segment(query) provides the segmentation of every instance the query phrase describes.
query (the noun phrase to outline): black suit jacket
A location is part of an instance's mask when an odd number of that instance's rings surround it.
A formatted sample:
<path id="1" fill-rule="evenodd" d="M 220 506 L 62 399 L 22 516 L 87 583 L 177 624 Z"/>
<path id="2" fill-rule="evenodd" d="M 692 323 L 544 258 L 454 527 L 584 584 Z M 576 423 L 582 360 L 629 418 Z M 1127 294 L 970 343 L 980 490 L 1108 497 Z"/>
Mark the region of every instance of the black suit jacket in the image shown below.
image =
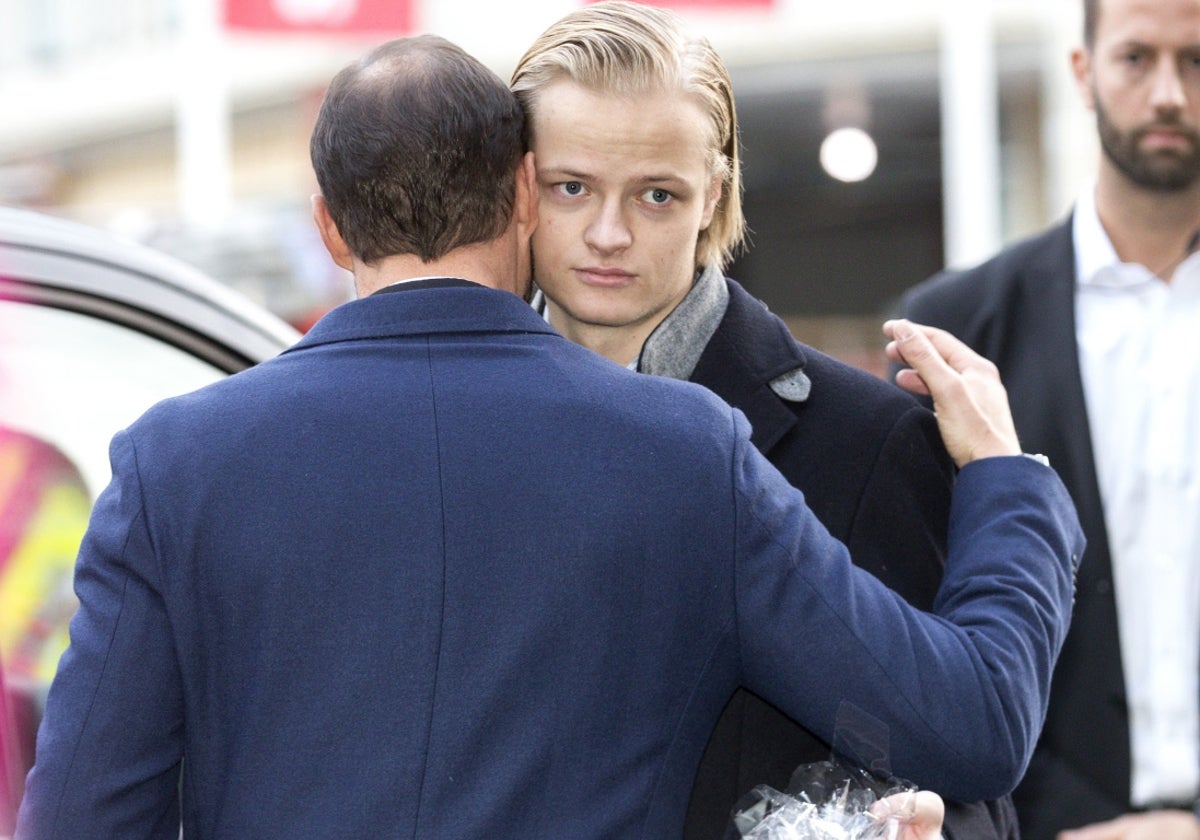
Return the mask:
<path id="1" fill-rule="evenodd" d="M 806 498 L 807 502 L 830 532 L 849 546 L 854 563 L 868 570 L 914 605 L 929 610 L 941 578 L 953 470 L 932 415 L 894 385 L 796 342 L 784 323 L 734 281 L 727 280 L 730 296 L 727 311 L 690 377 L 745 413 L 752 426 L 752 442 Z M 706 750 L 692 796 L 685 836 L 692 840 L 722 837 L 737 799 L 760 783 L 784 790 L 798 765 L 829 759 L 832 748 L 751 691 L 739 690 L 725 709 Z M 978 804 L 947 803 L 946 836 L 952 840 L 980 840 L 1015 837 L 1015 815 L 1009 798 Z M 771 379 L 801 367 L 812 383 L 810 395 L 803 403 L 783 400 L 770 389 Z"/>
<path id="2" fill-rule="evenodd" d="M 977 268 L 962 272 L 943 272 L 909 291 L 901 301 L 900 312 L 912 320 L 945 328 L 998 365 L 1024 450 L 1046 454 L 1073 496 L 1089 543 L 1078 576 L 1073 623 L 1055 672 L 1048 716 L 1033 762 L 1015 796 L 1024 840 L 1051 840 L 1059 830 L 1117 816 L 1130 810 L 1130 757 L 1126 698 L 1119 646 L 1110 554 L 1092 448 L 1077 349 L 1074 298 L 1076 271 L 1070 220 L 1012 247 Z"/>

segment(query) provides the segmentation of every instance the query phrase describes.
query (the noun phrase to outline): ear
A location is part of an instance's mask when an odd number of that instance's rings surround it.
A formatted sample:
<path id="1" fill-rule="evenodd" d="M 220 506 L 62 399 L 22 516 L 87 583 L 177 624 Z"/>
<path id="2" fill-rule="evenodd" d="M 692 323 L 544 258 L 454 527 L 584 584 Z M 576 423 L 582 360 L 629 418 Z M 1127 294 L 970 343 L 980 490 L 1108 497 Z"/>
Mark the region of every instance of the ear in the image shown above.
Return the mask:
<path id="1" fill-rule="evenodd" d="M 522 160 L 517 176 L 517 186 L 514 216 L 522 240 L 527 241 L 532 235 L 538 224 L 538 191 L 537 186 L 534 152 L 527 152 Z"/>
<path id="2" fill-rule="evenodd" d="M 1094 91 L 1094 73 L 1092 53 L 1086 48 L 1078 47 L 1072 50 L 1070 58 L 1072 67 L 1072 71 L 1076 86 L 1085 105 L 1090 110 L 1095 110 Z"/>
<path id="3" fill-rule="evenodd" d="M 354 264 L 352 252 L 340 233 L 333 219 L 323 196 L 318 194 L 311 196 L 311 201 L 313 218 L 326 248 L 335 264 L 344 269 L 353 272 Z"/>
<path id="4" fill-rule="evenodd" d="M 705 202 L 700 223 L 700 230 L 706 230 L 711 223 L 714 216 L 717 205 L 722 195 L 724 187 L 724 181 L 719 175 L 713 174 L 705 199 Z"/>

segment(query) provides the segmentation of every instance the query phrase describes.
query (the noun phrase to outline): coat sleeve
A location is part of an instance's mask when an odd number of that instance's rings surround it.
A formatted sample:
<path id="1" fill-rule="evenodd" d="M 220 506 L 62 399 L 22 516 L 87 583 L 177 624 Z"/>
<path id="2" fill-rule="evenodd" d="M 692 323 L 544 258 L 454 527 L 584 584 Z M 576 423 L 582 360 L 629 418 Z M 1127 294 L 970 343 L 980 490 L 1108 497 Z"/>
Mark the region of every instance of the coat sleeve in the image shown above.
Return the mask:
<path id="1" fill-rule="evenodd" d="M 70 625 L 70 641 L 49 692 L 46 711 L 39 731 L 35 764 L 29 777 L 18 820 L 17 836 L 25 840 L 90 837 L 159 838 L 174 840 L 179 836 L 178 788 L 182 753 L 182 691 L 166 610 L 161 595 L 160 562 L 149 537 L 133 442 L 122 432 L 109 448 L 114 477 L 97 502 L 76 564 L 75 587 L 80 605 Z"/>
<path id="2" fill-rule="evenodd" d="M 738 527 L 736 586 L 739 636 L 744 682 L 828 742 L 849 721 L 862 725 L 889 757 L 893 774 L 961 801 L 998 797 L 1012 790 L 1029 760 L 1045 715 L 1051 671 L 1068 626 L 1075 568 L 1083 541 L 1071 502 L 1054 471 L 1027 458 L 992 458 L 970 464 L 960 472 L 951 509 L 948 563 L 932 615 L 915 610 L 868 573 L 851 565 L 846 548 L 831 538 L 804 505 L 802 497 L 745 442 L 738 443 L 733 461 Z"/>

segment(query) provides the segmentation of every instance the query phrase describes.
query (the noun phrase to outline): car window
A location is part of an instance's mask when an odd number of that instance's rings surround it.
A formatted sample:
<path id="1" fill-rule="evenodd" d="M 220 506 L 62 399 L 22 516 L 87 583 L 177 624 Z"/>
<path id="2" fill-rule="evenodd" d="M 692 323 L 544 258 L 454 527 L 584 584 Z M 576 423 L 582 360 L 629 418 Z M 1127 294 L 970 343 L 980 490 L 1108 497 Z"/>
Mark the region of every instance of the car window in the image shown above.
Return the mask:
<path id="1" fill-rule="evenodd" d="M 131 328 L 95 316 L 21 301 L 0 300 L 0 657 L 9 686 L 44 694 L 66 642 L 66 626 L 75 606 L 70 575 L 92 503 L 110 479 L 107 448 L 112 435 L 162 398 L 192 390 L 227 376 L 224 371 L 176 347 Z"/>

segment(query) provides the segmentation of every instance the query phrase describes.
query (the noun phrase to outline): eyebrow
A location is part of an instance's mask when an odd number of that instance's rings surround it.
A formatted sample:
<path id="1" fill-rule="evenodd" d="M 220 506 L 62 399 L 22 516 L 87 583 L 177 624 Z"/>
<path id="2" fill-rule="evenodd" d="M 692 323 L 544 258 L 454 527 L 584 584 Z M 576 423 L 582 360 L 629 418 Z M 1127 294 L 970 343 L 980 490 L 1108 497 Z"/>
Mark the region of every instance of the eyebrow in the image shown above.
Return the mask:
<path id="1" fill-rule="evenodd" d="M 594 180 L 597 176 L 589 172 L 581 170 L 569 165 L 559 166 L 541 166 L 535 164 L 539 179 L 544 176 L 577 180 Z M 672 174 L 650 174 L 636 177 L 632 182 L 643 185 L 664 184 L 673 185 L 687 185 L 687 179 L 681 176 Z"/>
<path id="2" fill-rule="evenodd" d="M 556 166 L 546 166 L 540 165 L 535 162 L 535 167 L 538 177 L 545 175 L 553 175 L 556 177 L 563 177 L 581 180 L 586 180 L 594 176 L 589 173 L 567 166 L 560 167 Z"/>
<path id="3" fill-rule="evenodd" d="M 1128 39 L 1114 43 L 1111 48 L 1113 52 L 1139 51 L 1160 52 L 1164 50 L 1188 54 L 1200 53 L 1200 43 L 1195 43 L 1178 46 L 1165 45 L 1152 43 L 1135 38 L 1126 38 Z"/>

